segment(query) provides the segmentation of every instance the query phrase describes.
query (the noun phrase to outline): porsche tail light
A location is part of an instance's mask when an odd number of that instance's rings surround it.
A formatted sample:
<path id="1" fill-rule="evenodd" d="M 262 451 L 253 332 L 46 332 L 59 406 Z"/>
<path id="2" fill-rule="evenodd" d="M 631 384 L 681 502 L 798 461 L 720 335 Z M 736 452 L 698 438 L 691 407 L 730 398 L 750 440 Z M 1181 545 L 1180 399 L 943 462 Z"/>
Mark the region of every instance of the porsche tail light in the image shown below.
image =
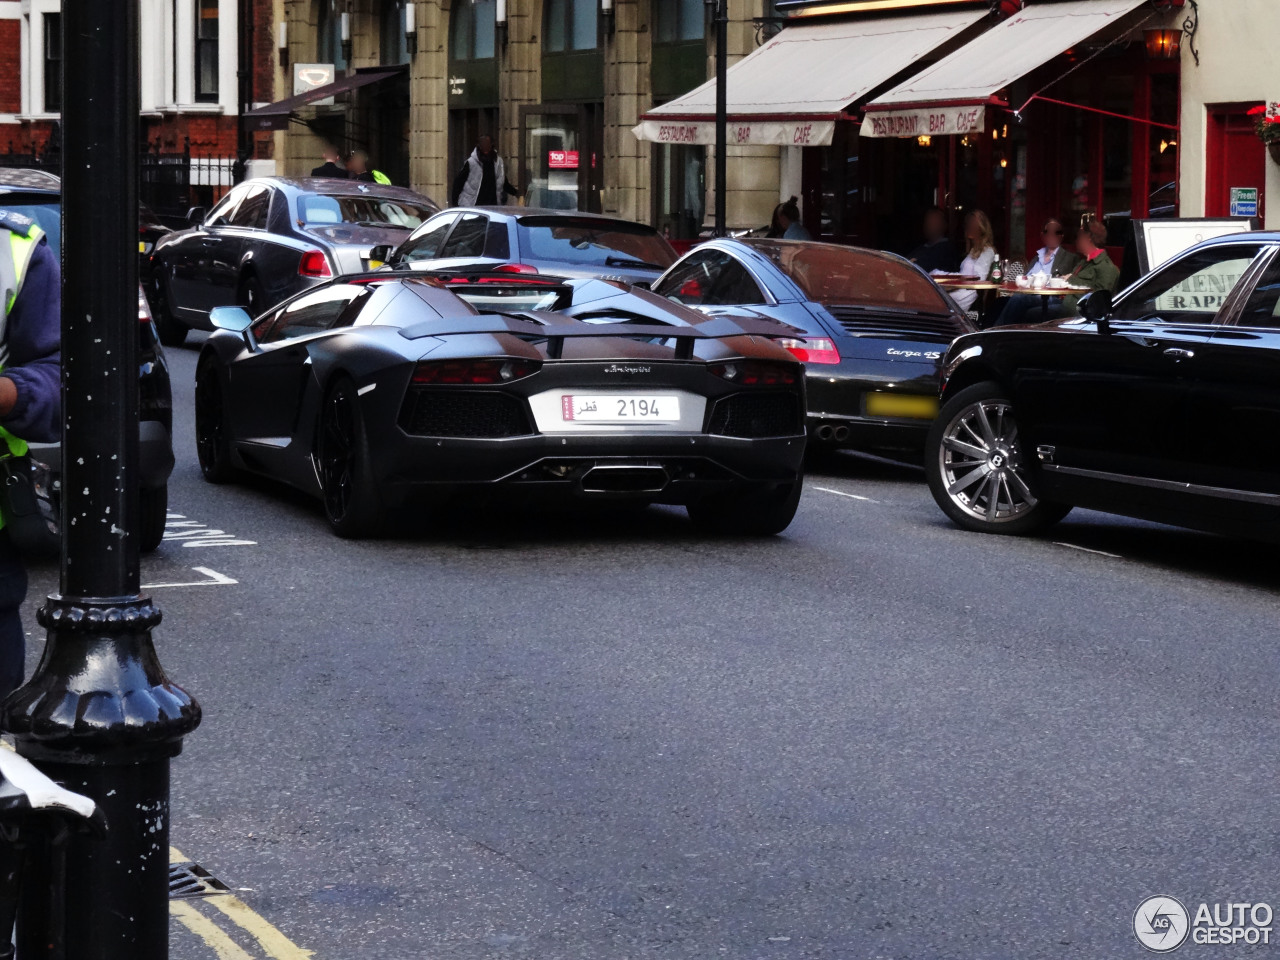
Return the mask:
<path id="1" fill-rule="evenodd" d="M 150 310 L 149 305 L 141 285 L 138 292 L 138 323 L 145 325 L 151 323 L 152 319 L 152 314 Z"/>
<path id="2" fill-rule="evenodd" d="M 493 272 L 498 273 L 533 274 L 538 274 L 539 270 L 532 265 L 519 263 L 510 263 L 496 266 Z"/>
<path id="3" fill-rule="evenodd" d="M 711 364 L 708 369 L 714 375 L 743 386 L 790 386 L 797 383 L 797 370 L 791 365 L 750 360 L 743 360 L 726 363 Z"/>
<path id="4" fill-rule="evenodd" d="M 477 359 L 432 361 L 419 363 L 412 377 L 412 383 L 416 385 L 487 385 L 508 383 L 533 375 L 542 365 L 536 361 L 517 359 L 495 358 L 491 359 Z"/>
<path id="5" fill-rule="evenodd" d="M 298 274 L 301 276 L 318 278 L 332 276 L 327 259 L 322 251 L 313 249 L 305 251 L 301 256 L 298 267 Z"/>
<path id="6" fill-rule="evenodd" d="M 835 344 L 830 338 L 816 338 L 796 339 L 784 338 L 777 342 L 786 349 L 801 362 L 813 364 L 838 364 L 841 359 Z"/>

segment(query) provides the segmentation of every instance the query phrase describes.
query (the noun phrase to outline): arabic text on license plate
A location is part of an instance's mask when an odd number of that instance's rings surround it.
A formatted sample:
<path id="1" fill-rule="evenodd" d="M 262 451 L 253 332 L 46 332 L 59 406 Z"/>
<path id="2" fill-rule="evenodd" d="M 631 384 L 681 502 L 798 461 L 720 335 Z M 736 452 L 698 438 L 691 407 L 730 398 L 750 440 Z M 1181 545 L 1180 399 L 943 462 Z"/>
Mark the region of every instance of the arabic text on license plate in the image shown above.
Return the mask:
<path id="1" fill-rule="evenodd" d="M 585 422 L 671 422 L 680 420 L 678 397 L 667 395 L 622 395 L 600 396 L 562 395 L 562 413 L 564 421 Z"/>

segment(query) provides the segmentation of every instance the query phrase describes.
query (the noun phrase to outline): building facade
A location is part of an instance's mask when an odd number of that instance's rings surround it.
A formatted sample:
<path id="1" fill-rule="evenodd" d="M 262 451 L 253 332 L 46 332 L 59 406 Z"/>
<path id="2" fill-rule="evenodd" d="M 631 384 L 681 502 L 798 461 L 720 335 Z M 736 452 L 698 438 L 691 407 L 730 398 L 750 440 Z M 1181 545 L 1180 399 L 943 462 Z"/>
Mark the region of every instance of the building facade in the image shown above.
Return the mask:
<path id="1" fill-rule="evenodd" d="M 283 136 L 283 169 L 298 175 L 317 165 L 323 141 L 369 151 L 377 168 L 445 203 L 455 174 L 481 133 L 493 134 L 506 163 L 509 180 L 524 191 L 529 204 L 605 212 L 658 225 L 673 238 L 696 236 L 714 202 L 713 159 L 705 146 L 653 146 L 633 134 L 641 113 L 704 82 L 714 68 L 714 46 L 704 0 L 455 0 L 286 0 L 287 57 L 295 72 L 332 63 L 338 78 L 379 67 L 397 68 L 395 75 L 336 98 L 336 103 L 303 108 Z M 779 196 L 779 148 L 746 145 L 728 150 L 729 222 L 738 227 L 766 223 Z M 757 19 L 773 12 L 765 0 L 729 0 L 731 60 L 741 59 L 758 45 Z M 303 87 L 279 90 L 283 98 Z"/>

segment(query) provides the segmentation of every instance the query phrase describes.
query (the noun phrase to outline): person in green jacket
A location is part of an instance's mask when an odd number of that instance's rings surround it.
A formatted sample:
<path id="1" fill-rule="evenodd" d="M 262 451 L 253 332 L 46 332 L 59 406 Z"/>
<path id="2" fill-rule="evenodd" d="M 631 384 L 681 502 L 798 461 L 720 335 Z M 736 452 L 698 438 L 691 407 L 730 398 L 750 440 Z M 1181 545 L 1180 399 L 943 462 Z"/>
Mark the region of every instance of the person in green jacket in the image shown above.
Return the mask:
<path id="1" fill-rule="evenodd" d="M 1119 279 L 1119 269 L 1103 247 L 1106 241 L 1107 229 L 1104 223 L 1091 215 L 1086 214 L 1076 238 L 1076 251 L 1081 260 L 1067 278 L 1071 287 L 1086 287 L 1094 291 L 1106 290 L 1114 293 Z M 1080 295 L 1064 297 L 1058 316 L 1072 317 L 1077 315 L 1077 306 Z"/>

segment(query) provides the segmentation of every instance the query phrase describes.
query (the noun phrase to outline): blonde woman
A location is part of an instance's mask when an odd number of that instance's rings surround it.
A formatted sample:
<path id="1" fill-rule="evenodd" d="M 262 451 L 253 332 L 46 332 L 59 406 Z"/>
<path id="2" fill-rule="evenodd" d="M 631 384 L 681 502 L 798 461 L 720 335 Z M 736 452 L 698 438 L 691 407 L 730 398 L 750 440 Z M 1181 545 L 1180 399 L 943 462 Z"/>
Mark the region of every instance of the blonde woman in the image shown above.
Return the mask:
<path id="1" fill-rule="evenodd" d="M 965 222 L 966 256 L 961 264 L 959 273 L 966 276 L 975 276 L 982 280 L 987 280 L 997 256 L 994 246 L 994 233 L 989 219 L 981 210 L 974 210 L 967 215 Z M 970 290 L 956 290 L 951 295 L 955 302 L 964 310 L 969 311 L 977 299 L 977 292 Z"/>

